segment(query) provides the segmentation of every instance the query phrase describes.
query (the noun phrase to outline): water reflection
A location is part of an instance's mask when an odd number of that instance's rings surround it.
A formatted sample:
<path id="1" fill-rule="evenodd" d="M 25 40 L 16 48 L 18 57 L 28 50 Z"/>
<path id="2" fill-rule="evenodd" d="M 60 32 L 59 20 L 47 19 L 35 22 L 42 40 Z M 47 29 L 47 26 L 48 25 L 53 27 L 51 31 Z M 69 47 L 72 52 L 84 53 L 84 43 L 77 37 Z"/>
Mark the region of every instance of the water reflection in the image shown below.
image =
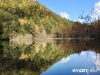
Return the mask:
<path id="1" fill-rule="evenodd" d="M 61 63 L 67 63 L 70 59 L 69 55 L 68 57 L 63 58 L 61 59 Z"/>
<path id="2" fill-rule="evenodd" d="M 30 43 L 24 43 L 18 44 L 20 43 L 12 41 L 8 42 L 2 41 L 0 43 L 0 63 L 0 75 L 9 75 L 7 74 L 13 75 L 17 74 L 18 75 L 22 74 L 25 75 L 60 75 L 68 75 L 66 74 L 72 75 L 76 75 L 74 74 L 80 75 L 84 74 L 99 75 L 100 73 L 100 46 L 99 48 L 100 44 L 99 41 L 93 40 L 79 40 L 61 39 L 36 39 L 34 42 Z M 82 73 L 78 73 L 79 70 L 78 70 L 75 72 L 73 72 L 73 69 L 82 69 L 80 68 L 91 70 L 89 69 L 93 68 L 98 71 L 96 72 Z"/>
<path id="3" fill-rule="evenodd" d="M 41 74 L 42 75 L 99 75 L 100 74 L 100 70 L 97 68 L 99 67 L 100 63 L 98 62 L 99 65 L 97 65 L 94 63 L 97 62 L 97 60 L 95 60 L 95 62 L 92 62 L 93 61 L 92 56 L 95 56 L 95 52 L 93 51 L 94 52 L 88 51 L 83 52 L 85 53 L 81 52 L 84 53 L 79 55 L 77 54 L 72 54 L 69 56 L 65 58 L 63 58 L 50 68 L 46 71 Z M 87 53 L 89 53 L 88 57 L 87 54 Z M 100 57 L 100 54 L 99 55 Z"/>
<path id="4" fill-rule="evenodd" d="M 97 53 L 95 56 L 92 56 L 92 59 L 96 66 L 96 68 L 99 72 L 100 70 L 100 54 Z"/>

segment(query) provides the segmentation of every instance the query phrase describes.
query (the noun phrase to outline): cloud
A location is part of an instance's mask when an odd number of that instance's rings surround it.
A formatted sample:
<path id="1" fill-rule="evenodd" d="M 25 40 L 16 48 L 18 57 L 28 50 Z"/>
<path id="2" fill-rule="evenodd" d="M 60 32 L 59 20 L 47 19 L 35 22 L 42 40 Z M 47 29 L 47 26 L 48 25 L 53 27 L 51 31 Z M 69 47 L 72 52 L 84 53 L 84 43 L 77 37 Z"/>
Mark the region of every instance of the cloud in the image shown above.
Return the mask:
<path id="1" fill-rule="evenodd" d="M 61 63 L 67 63 L 70 59 L 70 57 L 65 57 L 67 58 L 62 58 L 61 61 Z"/>
<path id="2" fill-rule="evenodd" d="M 63 18 L 69 19 L 67 18 L 69 18 L 69 14 L 68 14 L 65 12 L 60 12 L 60 16 Z"/>
<path id="3" fill-rule="evenodd" d="M 100 1 L 97 3 L 95 3 L 95 10 L 100 16 Z"/>
<path id="4" fill-rule="evenodd" d="M 86 20 L 83 19 L 79 19 L 78 22 L 82 23 Z"/>
<path id="5" fill-rule="evenodd" d="M 95 2 L 94 11 L 92 14 L 91 17 L 92 18 L 97 20 L 99 16 L 100 18 L 100 1 L 96 3 Z"/>
<path id="6" fill-rule="evenodd" d="M 90 17 L 93 19 L 97 19 L 96 20 L 98 19 L 98 15 L 94 14 Z"/>

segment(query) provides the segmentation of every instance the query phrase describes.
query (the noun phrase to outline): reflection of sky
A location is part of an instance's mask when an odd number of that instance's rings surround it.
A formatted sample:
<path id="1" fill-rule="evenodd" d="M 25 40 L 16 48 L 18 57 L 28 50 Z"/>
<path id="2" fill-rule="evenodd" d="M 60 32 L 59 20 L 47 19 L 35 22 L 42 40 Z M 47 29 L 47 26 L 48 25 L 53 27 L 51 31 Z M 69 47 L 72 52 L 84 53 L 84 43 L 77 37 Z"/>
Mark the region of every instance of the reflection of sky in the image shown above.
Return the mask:
<path id="1" fill-rule="evenodd" d="M 67 63 L 70 59 L 70 57 L 65 57 L 67 58 L 62 58 L 61 61 L 61 63 Z"/>
<path id="2" fill-rule="evenodd" d="M 88 74 L 85 72 L 82 73 L 76 72 L 71 71 L 74 69 L 86 69 L 90 70 L 91 68 L 91 67 L 95 69 L 100 70 L 100 55 L 98 55 L 98 53 L 96 58 L 96 53 L 92 51 L 83 51 L 79 54 L 72 54 L 69 56 L 63 58 L 59 61 L 56 63 L 50 68 L 46 71 L 41 74 L 42 75 L 100 75 L 100 71 L 93 73 L 95 72 L 89 72 L 89 74 Z"/>
<path id="3" fill-rule="evenodd" d="M 86 51 L 82 51 L 80 55 L 82 55 L 86 54 Z"/>
<path id="4" fill-rule="evenodd" d="M 95 63 L 96 67 L 97 70 L 100 71 L 100 54 L 97 53 L 96 55 L 92 56 L 93 62 Z"/>

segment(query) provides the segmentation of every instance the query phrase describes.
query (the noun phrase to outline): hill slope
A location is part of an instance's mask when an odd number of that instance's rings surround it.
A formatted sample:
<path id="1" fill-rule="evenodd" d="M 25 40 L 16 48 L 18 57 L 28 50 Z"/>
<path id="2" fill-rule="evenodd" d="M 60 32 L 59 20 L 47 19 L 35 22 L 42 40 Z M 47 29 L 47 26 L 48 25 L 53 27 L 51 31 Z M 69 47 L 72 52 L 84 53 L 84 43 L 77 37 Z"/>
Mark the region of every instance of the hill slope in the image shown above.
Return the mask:
<path id="1" fill-rule="evenodd" d="M 96 34 L 97 37 L 100 33 L 98 33 L 100 29 L 100 25 L 99 20 L 90 25 L 82 25 L 81 23 L 77 22 L 70 21 L 65 19 L 66 18 L 61 18 L 60 16 L 56 14 L 46 7 L 42 5 L 37 1 L 29 0 L 1 0 L 0 3 L 0 36 L 3 38 L 8 38 L 10 36 L 16 36 L 16 34 L 24 34 L 28 33 L 33 35 L 34 36 L 38 35 L 39 37 L 40 33 L 53 34 L 55 38 L 56 37 L 75 37 L 73 38 L 81 37 L 79 38 L 86 37 L 91 37 L 95 36 L 94 34 Z"/>

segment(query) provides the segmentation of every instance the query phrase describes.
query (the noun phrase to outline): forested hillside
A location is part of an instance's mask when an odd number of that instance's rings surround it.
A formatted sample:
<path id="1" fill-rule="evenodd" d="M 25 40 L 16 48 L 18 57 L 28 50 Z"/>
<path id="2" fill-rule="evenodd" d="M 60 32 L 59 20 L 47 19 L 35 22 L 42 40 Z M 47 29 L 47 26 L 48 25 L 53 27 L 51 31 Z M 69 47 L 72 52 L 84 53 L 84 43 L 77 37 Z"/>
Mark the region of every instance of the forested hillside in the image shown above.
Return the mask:
<path id="1" fill-rule="evenodd" d="M 24 34 L 28 33 L 33 35 L 35 38 L 38 34 L 38 36 L 43 33 L 46 33 L 46 35 L 51 34 L 54 36 L 52 37 L 67 38 L 72 38 L 70 37 L 77 38 L 81 38 L 85 37 L 88 38 L 86 37 L 93 38 L 100 38 L 100 20 L 97 20 L 89 24 L 86 23 L 82 24 L 80 22 L 76 22 L 68 20 L 64 18 L 62 18 L 46 7 L 42 5 L 37 1 L 33 0 L 0 0 L 0 39 L 4 38 L 8 38 L 12 36 L 15 36 L 19 34 Z"/>

